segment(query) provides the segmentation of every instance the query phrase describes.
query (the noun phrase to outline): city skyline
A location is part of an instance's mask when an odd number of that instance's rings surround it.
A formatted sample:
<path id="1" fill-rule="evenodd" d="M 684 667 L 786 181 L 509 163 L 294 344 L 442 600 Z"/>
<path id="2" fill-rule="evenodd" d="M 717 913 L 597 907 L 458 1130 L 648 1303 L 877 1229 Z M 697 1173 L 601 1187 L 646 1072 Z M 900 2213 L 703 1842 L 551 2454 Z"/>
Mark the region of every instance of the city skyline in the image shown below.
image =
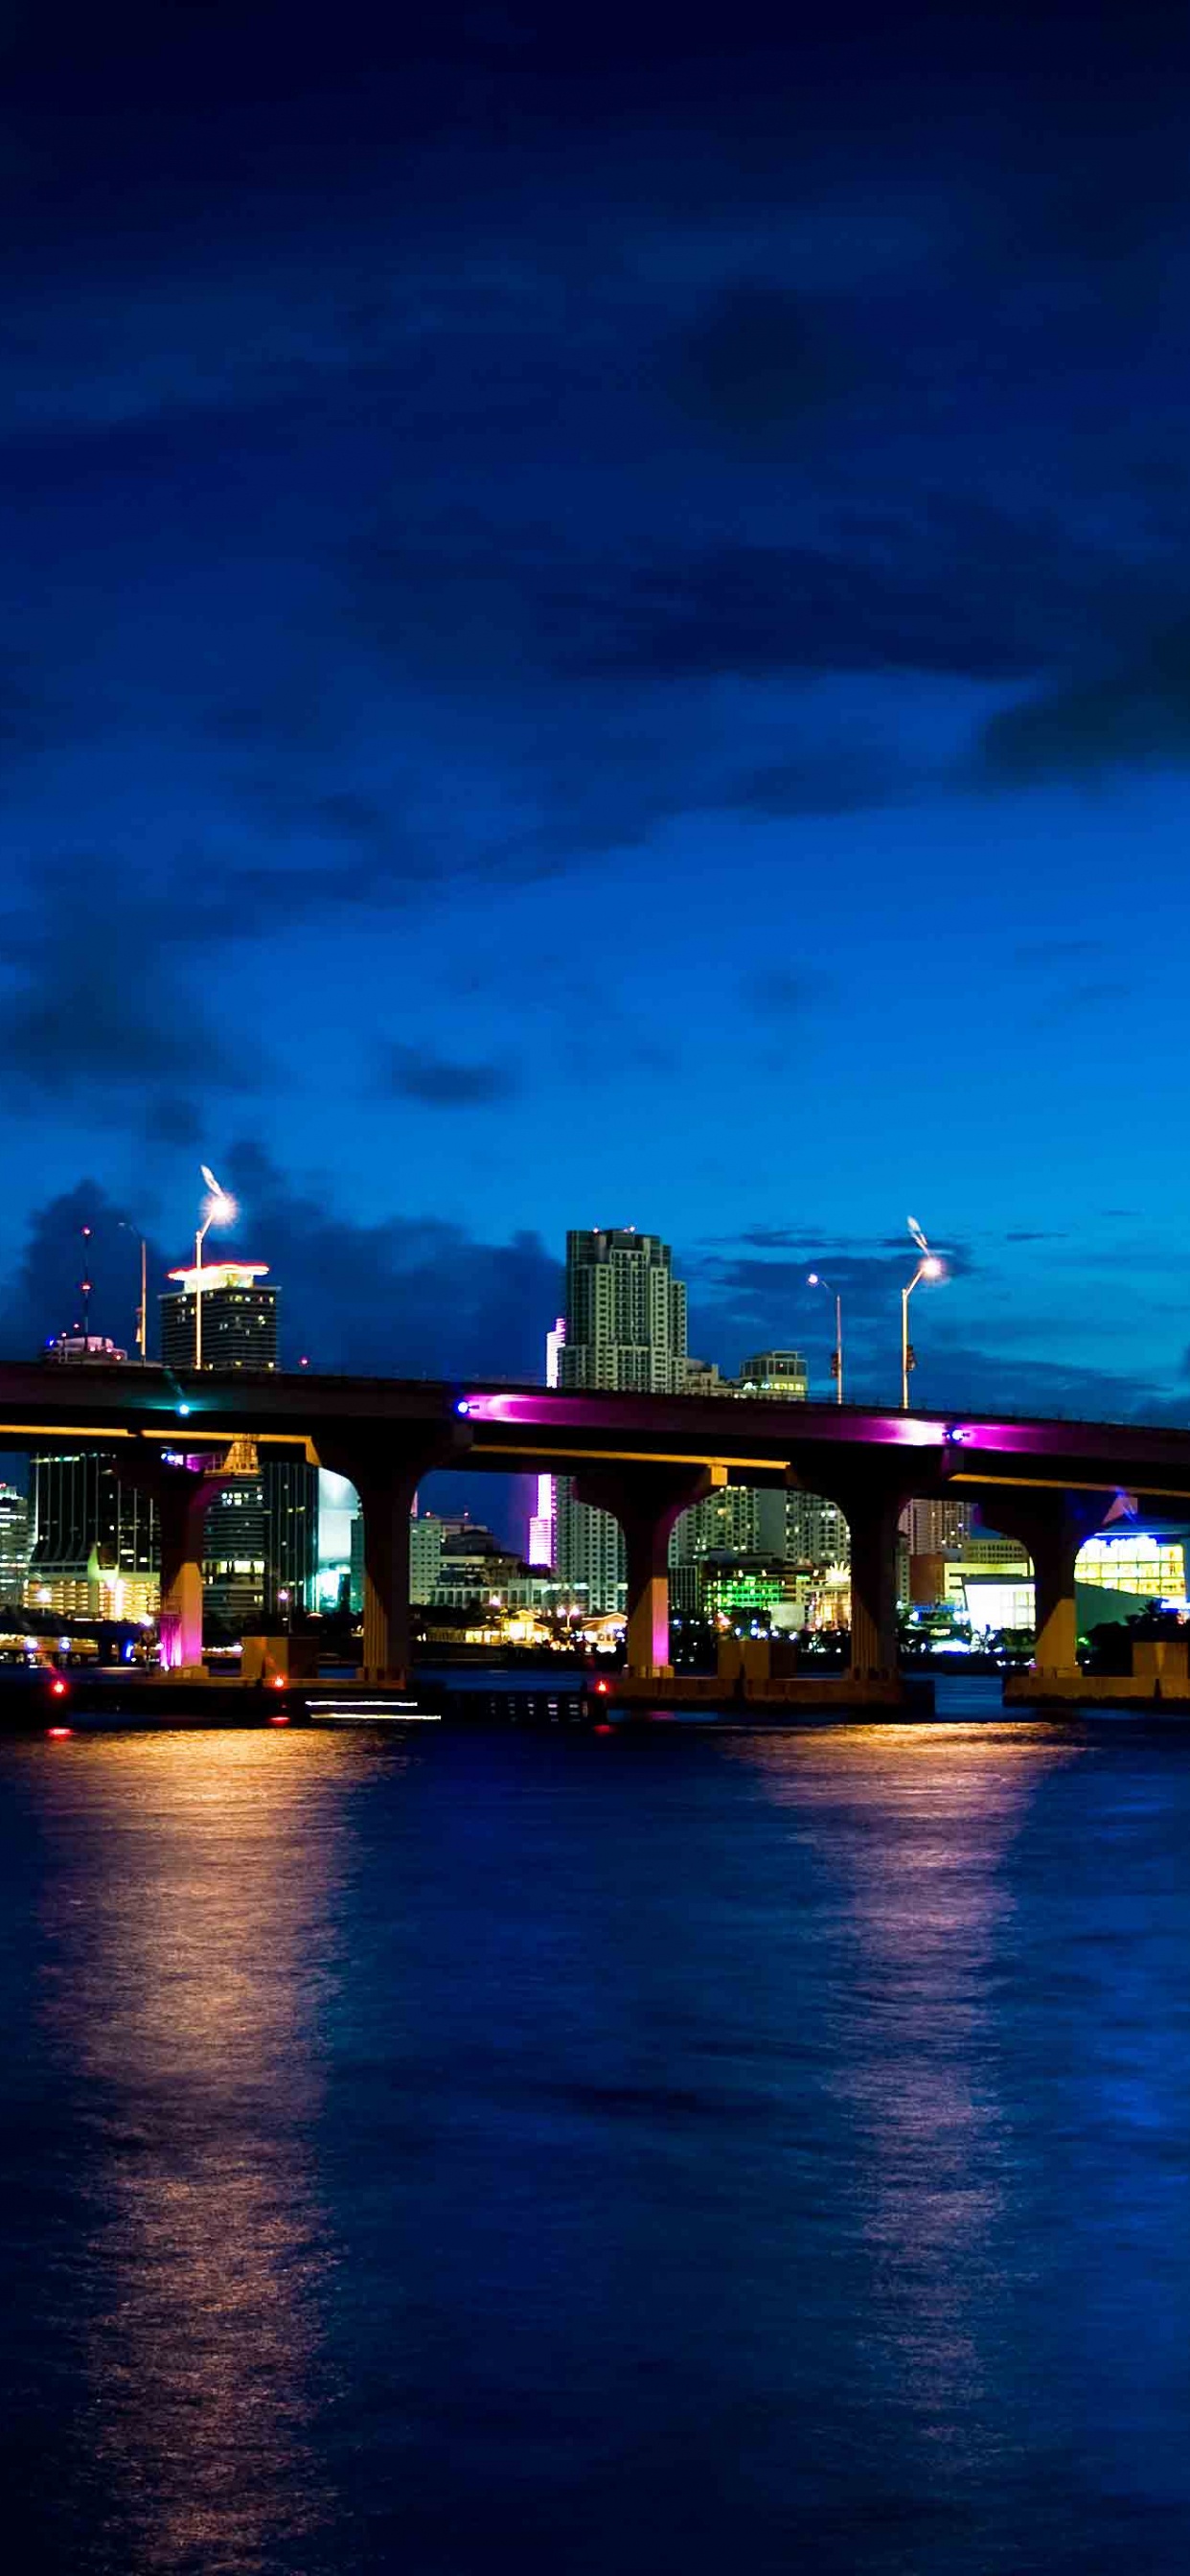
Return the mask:
<path id="1" fill-rule="evenodd" d="M 1008 6 L 981 47 L 979 14 L 863 7 L 809 43 L 775 10 L 753 7 L 686 46 L 614 8 L 589 27 L 465 9 L 382 26 L 327 79 L 323 47 L 287 25 L 281 95 L 275 11 L 249 0 L 226 48 L 188 11 L 81 32 L 66 64 L 50 29 L 23 24 L 6 57 L 11 343 L 1 415 L 14 638 L 4 720 L 11 907 L 0 1144 L 8 1177 L 0 1253 L 9 1343 L 31 1224 L 89 1182 L 176 1259 L 191 1221 L 189 1165 L 208 1152 L 251 1207 L 250 1237 L 307 1296 L 310 1341 L 332 1346 L 331 1246 L 379 1283 L 339 1332 L 344 1358 L 379 1359 L 383 1315 L 414 1364 L 521 1368 L 555 1301 L 553 1249 L 576 1221 L 651 1225 L 680 1253 L 699 1343 L 740 1350 L 812 1335 L 791 1302 L 805 1268 L 845 1269 L 859 1364 L 894 1291 L 891 1248 L 907 1205 L 954 1250 L 957 1287 L 932 1301 L 927 1348 L 940 1398 L 1174 1410 L 1190 1397 L 1166 1102 L 1178 1096 L 1189 742 L 1179 344 L 1163 324 L 1190 247 L 1178 119 L 1190 31 L 1144 5 L 1128 21 Z M 439 1324 L 449 1289 L 464 1307 L 449 1354 Z"/>

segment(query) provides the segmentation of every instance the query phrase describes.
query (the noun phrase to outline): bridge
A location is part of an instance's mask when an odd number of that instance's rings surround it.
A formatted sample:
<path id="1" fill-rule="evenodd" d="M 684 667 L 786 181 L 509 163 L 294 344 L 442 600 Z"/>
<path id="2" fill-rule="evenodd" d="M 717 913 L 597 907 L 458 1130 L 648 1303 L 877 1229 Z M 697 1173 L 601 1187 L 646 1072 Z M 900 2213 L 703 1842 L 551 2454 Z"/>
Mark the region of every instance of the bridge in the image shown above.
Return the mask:
<path id="1" fill-rule="evenodd" d="M 0 1363 L 0 1445 L 34 1447 L 61 1440 L 110 1453 L 121 1480 L 153 1493 L 160 1517 L 163 1657 L 176 1670 L 201 1668 L 203 1520 L 236 1439 L 253 1439 L 266 1457 L 300 1449 L 306 1460 L 344 1475 L 359 1492 L 364 1537 L 364 1678 L 405 1682 L 410 1668 L 409 1513 L 418 1485 L 438 1468 L 573 1476 L 580 1499 L 612 1513 L 624 1532 L 627 1569 L 627 1668 L 642 1680 L 669 1669 L 668 1541 L 686 1508 L 726 1482 L 800 1488 L 837 1504 L 851 1533 L 852 1686 L 896 1681 L 896 1527 L 907 1501 L 945 1497 L 978 1504 L 988 1525 L 1016 1539 L 1033 1559 L 1037 1613 L 1035 1672 L 1058 1682 L 1078 1677 L 1074 1561 L 1121 1493 L 1161 1508 L 1190 1504 L 1190 1429 L 901 1411 L 777 1400 L 555 1391 L 533 1386 L 283 1373 L 174 1374 L 155 1367 Z"/>

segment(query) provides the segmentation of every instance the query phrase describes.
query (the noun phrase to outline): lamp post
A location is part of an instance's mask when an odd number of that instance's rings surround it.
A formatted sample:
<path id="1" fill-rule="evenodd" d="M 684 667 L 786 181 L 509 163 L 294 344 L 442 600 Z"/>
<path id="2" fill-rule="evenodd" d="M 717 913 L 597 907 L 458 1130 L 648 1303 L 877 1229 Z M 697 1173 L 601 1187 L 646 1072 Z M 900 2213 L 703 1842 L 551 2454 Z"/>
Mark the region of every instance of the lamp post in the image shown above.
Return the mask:
<path id="1" fill-rule="evenodd" d="M 233 1221 L 238 1211 L 235 1200 L 221 1189 L 209 1167 L 203 1165 L 200 1169 L 209 1194 L 203 1203 L 203 1221 L 195 1235 L 195 1370 L 202 1372 L 202 1255 L 205 1238 L 212 1224 L 225 1225 Z"/>
<path id="2" fill-rule="evenodd" d="M 136 1339 L 141 1364 L 145 1365 L 147 1358 L 147 1240 L 130 1221 L 121 1218 L 117 1222 L 119 1229 L 131 1232 L 138 1237 L 140 1257 L 140 1299 L 137 1311 L 137 1328 Z"/>
<path id="3" fill-rule="evenodd" d="M 831 1363 L 831 1370 L 836 1382 L 836 1399 L 838 1404 L 843 1404 L 843 1350 L 841 1308 L 841 1297 L 820 1274 L 815 1272 L 808 1275 L 808 1284 L 823 1289 L 834 1297 L 835 1319 L 835 1342 Z"/>
<path id="4" fill-rule="evenodd" d="M 910 1217 L 907 1221 L 911 1236 L 922 1257 L 913 1276 L 901 1292 L 901 1409 L 906 1412 L 909 1407 L 909 1375 L 916 1362 L 909 1340 L 908 1323 L 909 1298 L 921 1280 L 935 1281 L 943 1275 L 943 1262 L 930 1251 L 926 1237 L 915 1219 Z"/>

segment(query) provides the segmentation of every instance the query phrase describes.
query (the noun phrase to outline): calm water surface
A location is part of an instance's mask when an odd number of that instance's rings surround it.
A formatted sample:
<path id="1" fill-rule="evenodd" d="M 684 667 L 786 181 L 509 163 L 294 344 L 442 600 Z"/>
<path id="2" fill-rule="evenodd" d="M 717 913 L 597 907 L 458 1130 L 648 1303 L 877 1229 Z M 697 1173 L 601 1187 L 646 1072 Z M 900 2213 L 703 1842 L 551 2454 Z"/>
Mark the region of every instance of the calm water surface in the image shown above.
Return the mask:
<path id="1" fill-rule="evenodd" d="M 128 1736 L 0 1745 L 3 2458 L 8 2563 L 20 2571 L 134 2571 L 681 2576 L 805 2568 L 902 2576 L 1186 2570 L 1190 2555 L 1190 1735 L 1144 1736 L 1127 1719 L 1073 1741 L 1044 1726 L 818 1730 L 791 1736 L 664 1726 L 644 1740 L 415 1730 L 403 1741 L 307 1733 Z"/>

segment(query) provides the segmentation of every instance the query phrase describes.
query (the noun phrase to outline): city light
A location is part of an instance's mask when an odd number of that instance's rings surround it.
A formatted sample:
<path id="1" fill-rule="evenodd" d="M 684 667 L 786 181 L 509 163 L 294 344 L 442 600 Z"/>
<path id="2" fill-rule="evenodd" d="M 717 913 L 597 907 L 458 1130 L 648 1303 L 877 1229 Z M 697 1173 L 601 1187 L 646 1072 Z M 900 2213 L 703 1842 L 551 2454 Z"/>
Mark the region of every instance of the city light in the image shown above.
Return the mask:
<path id="1" fill-rule="evenodd" d="M 921 1257 L 913 1276 L 901 1292 L 901 1408 L 907 1412 L 909 1407 L 909 1376 L 917 1361 L 909 1340 L 908 1309 L 910 1297 L 920 1281 L 936 1281 L 944 1275 L 944 1263 L 931 1251 L 926 1235 L 915 1218 L 911 1215 L 907 1219 L 908 1230 Z"/>

